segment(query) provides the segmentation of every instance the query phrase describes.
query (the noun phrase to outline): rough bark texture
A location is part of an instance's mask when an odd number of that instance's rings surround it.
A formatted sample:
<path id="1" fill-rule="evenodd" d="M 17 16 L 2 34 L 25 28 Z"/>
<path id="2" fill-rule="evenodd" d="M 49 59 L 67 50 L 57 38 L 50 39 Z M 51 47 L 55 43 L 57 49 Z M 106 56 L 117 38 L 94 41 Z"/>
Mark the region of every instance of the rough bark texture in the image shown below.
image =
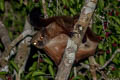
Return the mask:
<path id="1" fill-rule="evenodd" d="M 1 41 L 3 44 L 5 48 L 7 48 L 11 41 L 8 35 L 8 32 L 3 23 L 0 21 L 0 37 Z"/>
<path id="2" fill-rule="evenodd" d="M 93 56 L 90 56 L 89 59 L 90 67 L 90 71 L 93 77 L 93 80 L 97 80 L 96 71 L 96 65 L 95 60 Z"/>
<path id="3" fill-rule="evenodd" d="M 23 62 L 26 62 L 27 55 L 28 57 L 29 55 L 28 56 L 29 52 L 28 46 L 31 39 L 32 38 L 28 37 L 20 43 L 18 47 L 18 52 L 15 58 L 15 62 L 17 63 L 19 68 L 21 68 L 23 66 Z M 26 21 L 25 28 L 28 24 L 28 29 L 25 29 L 24 31 L 29 29 L 30 25 L 28 23 L 26 19 Z M 29 33 L 31 33 L 30 31 Z M 31 31 L 32 31 L 32 30 L 31 29 Z"/>
<path id="4" fill-rule="evenodd" d="M 58 68 L 59 69 L 56 76 L 55 80 L 67 80 L 69 76 L 70 72 L 71 69 L 75 59 L 75 54 L 77 49 L 77 45 L 74 43 L 75 42 L 70 39 L 68 39 L 68 43 L 66 44 L 68 44 L 65 50 L 65 52 L 63 56 L 63 58 Z"/>
<path id="5" fill-rule="evenodd" d="M 15 62 L 18 66 L 19 68 L 19 72 L 20 73 L 16 74 L 16 80 L 20 80 L 20 74 L 24 71 L 26 63 L 28 59 L 30 53 L 30 49 L 29 45 L 30 43 L 31 37 L 27 37 L 19 44 L 18 49 L 18 51 L 16 56 L 15 58 Z M 30 24 L 29 24 L 27 20 L 26 21 L 24 28 L 24 31 L 29 30 L 31 31 L 28 33 L 32 34 L 32 30 L 30 29 L 32 29 Z"/>
<path id="6" fill-rule="evenodd" d="M 46 6 L 45 0 L 42 0 L 42 4 L 44 13 L 44 17 L 47 18 L 48 18 L 48 16 Z"/>
<path id="7" fill-rule="evenodd" d="M 0 71 L 6 71 L 8 68 L 8 61 L 10 57 L 11 50 L 15 47 L 17 43 L 24 39 L 27 35 L 30 35 L 32 30 L 28 29 L 28 30 L 23 31 L 23 33 L 22 33 L 14 40 L 9 44 L 7 49 L 3 52 L 3 54 L 0 59 Z M 28 40 L 25 41 L 30 42 Z M 27 44 L 28 44 L 28 43 L 27 42 Z M 22 49 L 23 49 L 23 48 L 22 47 Z"/>

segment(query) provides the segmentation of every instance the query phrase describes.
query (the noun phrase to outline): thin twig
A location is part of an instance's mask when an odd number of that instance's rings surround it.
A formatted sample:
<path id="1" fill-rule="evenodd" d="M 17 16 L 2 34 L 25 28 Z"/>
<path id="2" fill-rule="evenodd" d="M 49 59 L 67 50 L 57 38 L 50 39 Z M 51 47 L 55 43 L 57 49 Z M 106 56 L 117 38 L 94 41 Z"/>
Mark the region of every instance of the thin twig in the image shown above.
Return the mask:
<path id="1" fill-rule="evenodd" d="M 107 80 L 108 80 L 108 79 L 105 73 L 103 72 L 105 71 L 101 71 L 97 69 L 96 71 L 100 73 L 102 75 L 100 79 L 97 80 L 103 80 L 101 79 Z"/>
<path id="2" fill-rule="evenodd" d="M 90 66 L 88 64 L 80 63 L 80 67 L 77 68 L 77 71 L 83 68 L 88 69 L 90 69 Z"/>
<path id="3" fill-rule="evenodd" d="M 105 68 L 114 58 L 116 55 L 116 54 L 120 52 L 120 49 L 117 49 L 113 54 L 109 60 L 101 67 L 99 68 L 100 70 Z"/>
<path id="4" fill-rule="evenodd" d="M 42 0 L 42 4 L 44 13 L 44 17 L 47 18 L 48 18 L 48 16 L 46 6 L 45 0 Z"/>
<path id="5" fill-rule="evenodd" d="M 74 77 L 78 76 L 77 75 L 77 69 L 75 65 L 73 69 L 74 69 Z"/>

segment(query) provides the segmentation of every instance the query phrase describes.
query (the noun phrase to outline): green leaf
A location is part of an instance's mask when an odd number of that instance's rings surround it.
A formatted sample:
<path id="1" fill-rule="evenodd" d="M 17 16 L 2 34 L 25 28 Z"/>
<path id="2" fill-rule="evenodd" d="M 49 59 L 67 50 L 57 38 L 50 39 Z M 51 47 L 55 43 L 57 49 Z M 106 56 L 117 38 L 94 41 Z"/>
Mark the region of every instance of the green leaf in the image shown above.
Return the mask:
<path id="1" fill-rule="evenodd" d="M 85 60 L 85 64 L 89 64 L 89 61 L 87 60 Z"/>
<path id="2" fill-rule="evenodd" d="M 119 31 L 120 33 L 120 27 L 117 26 L 119 25 L 115 25 L 116 32 L 117 31 Z"/>
<path id="3" fill-rule="evenodd" d="M 101 54 L 99 57 L 99 61 L 100 65 L 102 65 L 103 67 L 104 63 L 104 58 Z"/>
<path id="4" fill-rule="evenodd" d="M 104 57 L 104 61 L 106 61 L 106 60 L 107 55 L 105 51 L 103 55 Z"/>
<path id="5" fill-rule="evenodd" d="M 37 62 L 32 63 L 34 64 L 29 68 L 29 71 L 33 71 L 37 69 Z"/>
<path id="6" fill-rule="evenodd" d="M 42 70 L 40 71 L 45 72 L 46 71 L 48 67 L 46 67 L 48 66 L 44 64 L 44 66 L 42 66 Z"/>
<path id="7" fill-rule="evenodd" d="M 54 78 L 55 74 L 54 70 L 52 65 L 49 65 L 48 68 L 49 71 L 53 78 Z"/>
<path id="8" fill-rule="evenodd" d="M 114 16 L 110 16 L 110 18 L 111 18 L 115 21 L 120 25 L 120 19 L 119 18 Z"/>
<path id="9" fill-rule="evenodd" d="M 32 76 L 31 80 L 35 80 L 34 76 L 33 78 Z"/>
<path id="10" fill-rule="evenodd" d="M 73 0 L 70 1 L 71 4 L 75 4 L 75 1 Z"/>
<path id="11" fill-rule="evenodd" d="M 98 46 L 99 49 L 103 49 L 103 44 L 101 43 L 99 43 Z"/>
<path id="12" fill-rule="evenodd" d="M 0 10 L 3 11 L 4 11 L 4 0 L 0 0 Z"/>
<path id="13" fill-rule="evenodd" d="M 64 9 L 64 11 L 63 9 L 64 15 L 68 15 L 70 13 L 68 11 Z"/>
<path id="14" fill-rule="evenodd" d="M 120 64 L 120 60 L 119 62 L 120 59 L 119 56 L 120 58 L 120 53 L 117 53 L 112 61 L 116 64 L 119 65 Z"/>
<path id="15" fill-rule="evenodd" d="M 45 80 L 43 76 L 40 76 L 39 79 L 41 80 Z"/>
<path id="16" fill-rule="evenodd" d="M 69 76 L 69 78 L 72 78 L 74 74 L 72 69 Z"/>
<path id="17" fill-rule="evenodd" d="M 114 26 L 116 31 L 120 31 L 120 29 L 119 25 L 115 24 L 112 22 L 111 21 L 111 25 Z"/>
<path id="18" fill-rule="evenodd" d="M 46 62 L 48 64 L 53 65 L 53 63 L 50 59 L 46 58 L 43 59 L 45 63 Z"/>
<path id="19" fill-rule="evenodd" d="M 62 0 L 63 4 L 66 5 L 67 4 L 66 0 Z"/>
<path id="20" fill-rule="evenodd" d="M 116 42 L 118 42 L 117 38 L 113 35 L 110 37 Z"/>
<path id="21" fill-rule="evenodd" d="M 92 28 L 93 32 L 97 33 L 97 29 L 95 24 L 93 24 Z"/>
<path id="22" fill-rule="evenodd" d="M 9 73 L 7 72 L 2 72 L 4 71 L 0 72 L 0 75 L 5 75 Z"/>
<path id="23" fill-rule="evenodd" d="M 27 80 L 31 78 L 33 72 L 30 72 L 25 76 L 25 80 Z"/>
<path id="24" fill-rule="evenodd" d="M 71 13 L 74 15 L 76 14 L 76 11 L 72 8 L 70 8 Z"/>
<path id="25" fill-rule="evenodd" d="M 65 6 L 69 7 L 69 4 L 67 0 L 62 0 L 62 1 Z"/>
<path id="26" fill-rule="evenodd" d="M 31 57 L 34 59 L 38 57 L 38 54 L 35 54 Z"/>
<path id="27" fill-rule="evenodd" d="M 116 58 L 115 57 L 112 61 L 116 64 L 119 64 L 119 60 Z"/>
<path id="28" fill-rule="evenodd" d="M 11 59 L 10 63 L 13 67 L 14 69 L 15 67 L 16 72 L 19 72 L 19 68 L 18 68 L 17 64 L 14 64 L 16 63 L 12 60 Z"/>
<path id="29" fill-rule="evenodd" d="M 20 0 L 20 4 L 23 4 L 23 0 Z"/>
<path id="30" fill-rule="evenodd" d="M 98 3 L 99 9 L 102 11 L 104 7 L 104 0 L 99 0 Z"/>
<path id="31" fill-rule="evenodd" d="M 85 77 L 83 75 L 79 75 L 77 76 L 72 80 L 80 80 L 78 79 L 82 80 L 85 80 Z"/>
<path id="32" fill-rule="evenodd" d="M 34 73 L 33 71 L 32 77 L 38 76 L 45 75 L 45 73 L 41 71 L 35 71 Z"/>

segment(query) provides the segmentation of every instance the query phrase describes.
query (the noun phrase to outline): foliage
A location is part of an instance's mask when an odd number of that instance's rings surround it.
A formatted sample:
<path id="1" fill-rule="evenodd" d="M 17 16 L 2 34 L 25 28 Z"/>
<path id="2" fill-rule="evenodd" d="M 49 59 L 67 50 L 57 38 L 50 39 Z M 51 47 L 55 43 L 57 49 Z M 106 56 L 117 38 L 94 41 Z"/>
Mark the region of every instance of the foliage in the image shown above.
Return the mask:
<path id="1" fill-rule="evenodd" d="M 110 58 L 117 48 L 118 49 L 120 46 L 120 2 L 119 0 L 99 0 L 96 8 L 95 13 L 93 17 L 93 26 L 92 30 L 96 33 L 100 42 L 98 46 L 98 48 L 96 52 L 95 58 L 97 62 L 98 63 L 102 66 L 104 65 L 106 61 Z M 36 6 L 41 7 L 41 11 L 43 12 L 42 4 L 41 0 L 0 0 L 0 20 L 4 22 L 5 25 L 9 32 L 9 37 L 10 35 L 11 40 L 13 40 L 23 31 L 25 20 L 29 14 L 32 8 Z M 43 54 L 39 61 L 39 64 L 37 61 L 33 61 L 33 63 L 30 67 L 29 65 L 29 69 L 26 75 L 26 72 L 23 73 L 22 80 L 47 80 L 49 79 L 45 77 L 45 75 L 49 76 L 53 76 L 51 78 L 53 79 L 55 75 L 56 71 L 56 67 L 52 61 L 44 54 Z M 50 16 L 65 15 L 72 16 L 80 13 L 80 11 L 84 3 L 84 0 L 46 0 L 47 12 L 49 17 Z M 120 53 L 118 53 L 112 61 L 104 70 L 109 78 L 118 79 L 120 79 Z M 85 76 L 81 74 L 75 77 L 73 77 L 73 71 L 71 71 L 70 79 L 73 80 L 80 80 L 78 79 L 85 80 L 93 78 L 88 70 L 84 70 L 87 74 L 86 78 Z M 10 61 L 10 70 L 9 74 L 11 74 L 13 70 L 14 69 L 18 71 L 18 68 L 16 64 L 12 61 Z M 33 59 L 34 57 L 34 59 L 38 58 L 38 55 L 34 53 Z M 89 64 L 88 60 L 84 60 L 85 65 L 86 64 Z M 0 75 L 4 75 L 8 73 L 0 72 Z M 97 76 L 99 79 L 101 77 L 99 73 L 98 72 Z M 3 49 L 3 47 L 1 43 L 0 44 L 0 49 Z"/>

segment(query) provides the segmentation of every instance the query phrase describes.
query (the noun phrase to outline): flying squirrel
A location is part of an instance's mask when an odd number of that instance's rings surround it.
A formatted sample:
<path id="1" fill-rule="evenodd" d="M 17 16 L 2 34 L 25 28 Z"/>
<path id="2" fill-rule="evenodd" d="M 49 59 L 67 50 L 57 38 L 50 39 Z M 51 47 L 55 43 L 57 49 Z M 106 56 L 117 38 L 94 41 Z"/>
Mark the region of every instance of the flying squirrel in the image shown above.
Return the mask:
<path id="1" fill-rule="evenodd" d="M 68 16 L 55 16 L 48 18 L 43 18 L 42 14 L 40 10 L 40 8 L 35 8 L 37 7 L 33 8 L 31 12 L 30 11 L 29 19 L 30 23 L 38 32 L 34 35 L 32 40 L 31 41 L 32 44 L 38 48 L 43 49 L 47 52 L 47 53 L 52 59 L 56 64 L 59 64 L 61 59 L 64 52 L 65 46 L 66 48 L 68 38 L 72 38 L 71 37 L 74 33 L 73 31 L 74 25 L 77 21 L 79 17 L 79 15 L 75 15 L 74 17 Z M 87 57 L 94 54 L 98 43 L 98 40 L 96 36 L 89 27 L 88 27 L 86 31 L 85 35 L 82 41 L 83 43 L 79 48 L 77 53 L 76 54 L 76 61 L 78 61 Z"/>

